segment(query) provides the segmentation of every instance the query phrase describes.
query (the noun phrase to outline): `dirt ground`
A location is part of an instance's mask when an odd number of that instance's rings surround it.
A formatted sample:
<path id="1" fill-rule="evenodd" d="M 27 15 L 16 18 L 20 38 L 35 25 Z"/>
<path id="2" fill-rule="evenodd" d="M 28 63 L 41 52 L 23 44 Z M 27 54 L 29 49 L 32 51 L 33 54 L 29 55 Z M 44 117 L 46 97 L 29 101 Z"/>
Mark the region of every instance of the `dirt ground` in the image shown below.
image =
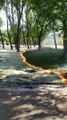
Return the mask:
<path id="1" fill-rule="evenodd" d="M 38 90 L 34 91 L 33 90 L 19 91 L 6 91 L 0 90 L 0 120 L 67 120 L 67 90 L 65 93 L 62 87 L 61 91 L 60 89 L 55 90 L 51 90 L 44 88 L 43 92 L 42 90 Z"/>
<path id="2" fill-rule="evenodd" d="M 18 89 L 17 90 L 17 86 L 15 89 L 9 87 L 9 89 L 6 88 L 6 86 L 0 86 L 0 120 L 67 120 L 67 85 L 65 85 L 65 87 L 62 86 L 54 88 L 55 84 L 48 87 L 47 85 L 42 87 L 40 85 L 38 89 Z M 14 51 L 4 50 L 0 50 L 0 84 L 3 83 L 17 81 L 24 81 L 29 82 L 32 80 L 36 80 L 35 83 L 38 79 L 38 82 L 46 80 L 46 82 L 51 80 L 52 81 L 60 80 L 57 76 L 53 75 L 53 73 L 50 74 L 45 71 L 35 71 L 34 73 L 30 73 L 27 71 L 30 71 L 28 66 L 25 65 L 22 61 L 19 54 Z"/>

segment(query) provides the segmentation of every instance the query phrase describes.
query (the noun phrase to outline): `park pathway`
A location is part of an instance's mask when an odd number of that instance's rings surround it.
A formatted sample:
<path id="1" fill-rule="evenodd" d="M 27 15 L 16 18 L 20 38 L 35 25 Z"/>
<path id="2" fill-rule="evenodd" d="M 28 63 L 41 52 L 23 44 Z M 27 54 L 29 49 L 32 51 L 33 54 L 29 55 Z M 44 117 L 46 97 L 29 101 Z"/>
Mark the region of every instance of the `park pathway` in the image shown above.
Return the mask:
<path id="1" fill-rule="evenodd" d="M 58 76 L 53 75 L 53 73 L 49 73 L 46 71 L 39 71 L 41 70 L 31 68 L 24 63 L 23 63 L 19 53 L 17 53 L 14 49 L 13 51 L 9 50 L 0 50 L 0 120 L 67 120 L 67 85 L 60 85 L 44 84 L 44 80 L 47 84 L 48 83 L 55 80 L 59 80 Z M 33 84 L 34 82 L 34 86 Z"/>
<path id="2" fill-rule="evenodd" d="M 30 80 L 37 82 L 42 83 L 40 82 L 45 83 L 56 83 L 58 81 L 59 84 L 60 80 L 62 82 L 60 78 L 58 78 L 60 77 L 51 72 L 46 70 L 42 70 L 34 69 L 28 66 L 24 63 L 23 62 L 21 58 L 19 53 L 18 53 L 14 50 L 10 51 L 12 50 L 0 50 L 0 81 L 6 81 L 4 82 L 9 81 L 7 82 L 13 81 L 17 81 L 15 82 L 19 81 L 23 81 L 28 80 L 32 81 Z"/>

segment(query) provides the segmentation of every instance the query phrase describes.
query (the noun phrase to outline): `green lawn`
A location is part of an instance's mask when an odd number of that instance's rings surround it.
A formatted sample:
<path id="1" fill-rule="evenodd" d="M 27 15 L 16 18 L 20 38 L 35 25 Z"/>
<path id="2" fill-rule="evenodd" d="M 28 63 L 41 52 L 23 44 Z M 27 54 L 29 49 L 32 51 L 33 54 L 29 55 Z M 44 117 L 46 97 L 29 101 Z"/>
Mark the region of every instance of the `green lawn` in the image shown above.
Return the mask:
<path id="1" fill-rule="evenodd" d="M 48 68 L 56 68 L 58 66 L 62 65 L 64 63 L 63 56 L 63 50 L 61 49 L 56 49 L 58 50 L 51 48 L 46 48 L 39 51 L 37 50 L 30 51 L 26 51 L 26 53 L 24 53 L 24 55 L 29 63 L 37 66 L 40 67 L 47 69 Z"/>

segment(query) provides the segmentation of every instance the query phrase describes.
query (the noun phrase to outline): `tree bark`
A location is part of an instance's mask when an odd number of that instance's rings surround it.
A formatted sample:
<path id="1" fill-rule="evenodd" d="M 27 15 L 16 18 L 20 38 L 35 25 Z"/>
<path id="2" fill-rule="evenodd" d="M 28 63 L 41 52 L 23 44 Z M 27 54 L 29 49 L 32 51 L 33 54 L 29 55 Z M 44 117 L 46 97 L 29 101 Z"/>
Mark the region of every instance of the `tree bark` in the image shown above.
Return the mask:
<path id="1" fill-rule="evenodd" d="M 14 16 L 13 7 L 12 0 L 10 0 L 11 2 L 11 8 L 12 20 L 13 25 L 14 23 Z"/>
<path id="2" fill-rule="evenodd" d="M 31 34 L 31 38 L 34 46 L 35 48 L 35 43 L 34 38 Z"/>
<path id="3" fill-rule="evenodd" d="M 26 35 L 27 41 L 26 39 L 27 45 L 28 50 L 29 48 L 29 29 L 28 16 L 28 5 L 27 3 L 26 10 L 26 28 L 27 32 Z"/>
<path id="4" fill-rule="evenodd" d="M 10 35 L 9 30 L 9 26 L 8 28 L 9 24 L 8 26 L 8 19 L 11 25 L 11 23 L 10 17 L 7 16 L 9 16 L 7 7 L 8 8 L 8 6 L 7 6 L 8 4 L 6 4 L 6 10 L 7 22 L 7 33 L 10 46 L 11 50 L 13 49 L 13 48 Z M 8 1 L 7 0 L 7 2 L 8 2 Z"/>
<path id="5" fill-rule="evenodd" d="M 24 32 L 23 33 L 23 42 L 26 47 L 26 42 Z"/>
<path id="6" fill-rule="evenodd" d="M 64 51 L 64 58 L 67 58 L 67 21 L 65 19 L 63 22 L 63 27 L 64 35 L 63 39 Z"/>
<path id="7" fill-rule="evenodd" d="M 8 28 L 8 17 L 7 20 L 7 31 L 9 42 L 11 50 L 13 50 L 13 48 L 10 35 Z"/>
<path id="8" fill-rule="evenodd" d="M 42 49 L 41 48 L 41 41 L 43 29 L 43 26 L 42 26 L 38 36 L 38 50 Z"/>
<path id="9" fill-rule="evenodd" d="M 23 11 L 23 10 L 26 0 L 22 0 L 22 4 L 20 13 L 19 14 L 18 20 L 17 31 L 15 40 L 17 52 L 21 51 L 20 50 L 20 24 Z"/>
<path id="10" fill-rule="evenodd" d="M 53 23 L 53 34 L 55 47 L 57 50 L 57 46 L 55 33 L 54 22 Z"/>
<path id="11" fill-rule="evenodd" d="M 1 30 L 0 28 L 0 34 L 2 42 L 3 49 L 5 49 L 4 42 L 4 41 Z"/>
<path id="12" fill-rule="evenodd" d="M 53 28 L 53 35 L 54 39 L 55 49 L 57 49 L 57 45 L 56 41 L 55 30 Z"/>

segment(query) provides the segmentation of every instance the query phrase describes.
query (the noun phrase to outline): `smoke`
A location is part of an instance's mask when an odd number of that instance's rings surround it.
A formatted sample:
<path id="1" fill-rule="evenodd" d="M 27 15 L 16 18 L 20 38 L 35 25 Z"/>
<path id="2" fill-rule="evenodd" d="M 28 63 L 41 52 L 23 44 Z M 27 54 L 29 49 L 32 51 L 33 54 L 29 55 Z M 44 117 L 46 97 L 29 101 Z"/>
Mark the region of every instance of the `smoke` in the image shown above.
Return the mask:
<path id="1" fill-rule="evenodd" d="M 41 47 L 50 46 L 48 47 L 52 46 L 55 46 L 54 41 L 54 36 L 52 31 L 46 34 L 46 38 L 42 41 L 41 45 L 43 46 Z M 63 46 L 63 34 L 61 30 L 57 32 L 55 32 L 55 34 L 57 46 Z"/>

